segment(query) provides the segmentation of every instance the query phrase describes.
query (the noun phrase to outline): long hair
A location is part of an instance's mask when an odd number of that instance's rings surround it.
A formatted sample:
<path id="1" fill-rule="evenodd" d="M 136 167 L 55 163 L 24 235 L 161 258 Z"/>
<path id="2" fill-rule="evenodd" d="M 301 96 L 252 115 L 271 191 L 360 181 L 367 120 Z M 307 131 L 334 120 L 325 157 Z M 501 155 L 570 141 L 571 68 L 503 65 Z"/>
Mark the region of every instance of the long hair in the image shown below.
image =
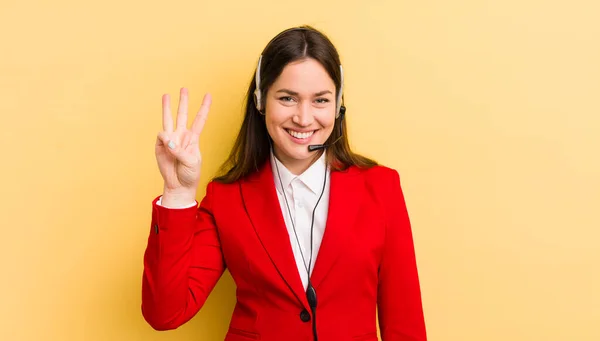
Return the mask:
<path id="1" fill-rule="evenodd" d="M 336 99 L 341 87 L 340 59 L 336 49 L 329 39 L 324 34 L 313 28 L 306 25 L 285 30 L 273 38 L 263 50 L 260 71 L 260 82 L 262 97 L 261 104 L 264 109 L 266 95 L 269 88 L 279 76 L 287 64 L 302 59 L 311 58 L 321 63 L 326 70 L 336 86 Z M 270 139 L 263 116 L 256 107 L 254 95 L 256 87 L 256 70 L 246 95 L 245 114 L 242 125 L 229 156 L 220 169 L 220 175 L 213 179 L 218 182 L 232 183 L 258 170 L 268 159 L 270 155 Z M 333 171 L 344 170 L 351 166 L 357 166 L 361 168 L 367 168 L 377 165 L 375 161 L 352 152 L 349 143 L 345 119 L 336 119 L 332 133 L 325 143 L 328 144 L 340 138 L 337 142 L 327 148 L 327 163 Z"/>

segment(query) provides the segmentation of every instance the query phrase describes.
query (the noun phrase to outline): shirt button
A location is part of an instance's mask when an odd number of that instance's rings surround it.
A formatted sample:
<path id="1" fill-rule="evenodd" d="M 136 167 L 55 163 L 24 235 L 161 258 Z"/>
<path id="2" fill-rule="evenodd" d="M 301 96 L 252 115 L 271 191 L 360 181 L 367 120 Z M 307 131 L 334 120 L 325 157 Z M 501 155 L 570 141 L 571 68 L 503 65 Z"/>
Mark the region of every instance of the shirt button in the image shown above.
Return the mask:
<path id="1" fill-rule="evenodd" d="M 300 318 L 302 322 L 309 322 L 311 318 L 309 312 L 306 310 L 302 310 L 302 312 L 300 314 Z"/>
<path id="2" fill-rule="evenodd" d="M 302 202 L 300 202 L 302 201 L 298 202 L 298 207 L 301 208 L 304 206 Z"/>

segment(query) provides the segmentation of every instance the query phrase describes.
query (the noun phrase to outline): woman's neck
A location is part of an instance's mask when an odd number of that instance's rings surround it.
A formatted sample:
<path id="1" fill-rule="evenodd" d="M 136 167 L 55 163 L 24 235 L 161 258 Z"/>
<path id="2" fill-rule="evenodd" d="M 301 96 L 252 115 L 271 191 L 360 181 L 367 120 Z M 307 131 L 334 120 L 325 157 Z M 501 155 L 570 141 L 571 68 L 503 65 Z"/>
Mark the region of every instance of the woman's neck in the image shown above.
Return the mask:
<path id="1" fill-rule="evenodd" d="M 323 150 L 315 152 L 314 156 L 306 159 L 299 160 L 286 157 L 283 153 L 278 152 L 276 148 L 273 151 L 275 157 L 293 174 L 297 176 L 303 173 L 313 164 L 319 159 L 324 152 Z"/>

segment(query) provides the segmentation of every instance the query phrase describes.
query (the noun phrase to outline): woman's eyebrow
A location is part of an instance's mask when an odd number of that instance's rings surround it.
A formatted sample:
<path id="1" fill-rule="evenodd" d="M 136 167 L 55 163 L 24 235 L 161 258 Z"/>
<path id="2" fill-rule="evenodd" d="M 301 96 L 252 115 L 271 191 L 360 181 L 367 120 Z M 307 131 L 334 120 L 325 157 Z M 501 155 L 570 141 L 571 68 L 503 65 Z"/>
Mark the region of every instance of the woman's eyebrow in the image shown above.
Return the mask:
<path id="1" fill-rule="evenodd" d="M 332 92 L 328 90 L 325 90 L 321 91 L 315 94 L 315 96 L 320 96 L 330 93 L 328 94 L 332 94 Z"/>
<path id="2" fill-rule="evenodd" d="M 296 92 L 288 89 L 281 89 L 276 92 L 277 93 L 282 92 L 293 96 L 297 96 L 300 95 Z M 314 96 L 321 96 L 327 94 L 331 94 L 333 93 L 329 90 L 324 90 L 314 94 Z"/>

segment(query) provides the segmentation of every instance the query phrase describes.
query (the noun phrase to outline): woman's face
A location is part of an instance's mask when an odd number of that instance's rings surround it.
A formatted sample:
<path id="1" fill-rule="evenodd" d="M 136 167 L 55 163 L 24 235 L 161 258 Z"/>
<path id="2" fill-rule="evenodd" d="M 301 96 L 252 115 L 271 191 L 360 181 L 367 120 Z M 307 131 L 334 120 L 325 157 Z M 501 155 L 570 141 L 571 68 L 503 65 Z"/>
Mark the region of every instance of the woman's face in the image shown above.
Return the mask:
<path id="1" fill-rule="evenodd" d="M 309 152 L 308 145 L 325 143 L 333 129 L 335 120 L 336 98 L 336 86 L 325 69 L 319 62 L 312 58 L 308 58 L 287 64 L 281 74 L 268 90 L 266 98 L 266 127 L 274 143 L 274 151 L 279 160 L 293 173 L 298 174 L 306 170 L 315 159 L 317 151 Z"/>

